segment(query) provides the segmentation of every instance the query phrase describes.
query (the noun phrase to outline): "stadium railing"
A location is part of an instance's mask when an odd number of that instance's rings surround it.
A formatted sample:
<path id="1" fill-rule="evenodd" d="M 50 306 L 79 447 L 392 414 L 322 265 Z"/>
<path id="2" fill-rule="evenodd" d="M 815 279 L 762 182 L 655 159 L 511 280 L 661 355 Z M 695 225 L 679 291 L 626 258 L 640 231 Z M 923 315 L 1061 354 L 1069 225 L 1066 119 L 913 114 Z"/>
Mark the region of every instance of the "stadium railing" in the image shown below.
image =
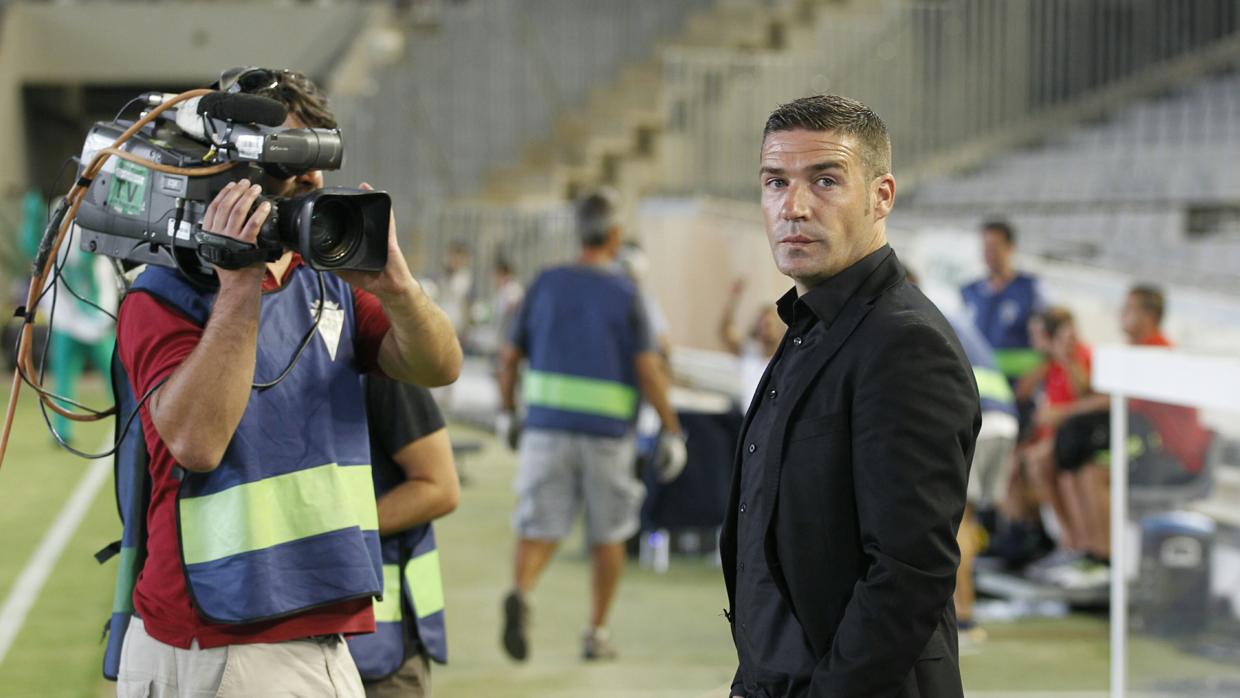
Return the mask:
<path id="1" fill-rule="evenodd" d="M 1152 514 L 1140 505 L 1150 492 L 1129 502 L 1134 491 L 1129 482 L 1129 398 L 1200 408 L 1207 423 L 1212 419 L 1233 429 L 1240 410 L 1240 360 L 1233 355 L 1200 355 L 1159 349 L 1111 346 L 1098 348 L 1094 358 L 1094 387 L 1111 395 L 1111 625 L 1111 695 L 1194 695 L 1198 692 L 1240 687 L 1240 675 L 1235 669 L 1240 653 L 1240 604 L 1235 585 L 1227 576 L 1240 573 L 1240 541 L 1221 532 L 1239 530 L 1240 489 L 1227 487 L 1198 502 L 1179 500 L 1166 513 Z M 1218 663 L 1180 666 L 1190 654 Z M 1129 662 L 1130 651 L 1140 643 L 1143 661 Z M 1217 461 L 1202 476 L 1220 478 Z M 1138 637 L 1130 620 L 1141 618 Z M 1210 457 L 1216 460 L 1222 456 L 1216 449 Z"/>

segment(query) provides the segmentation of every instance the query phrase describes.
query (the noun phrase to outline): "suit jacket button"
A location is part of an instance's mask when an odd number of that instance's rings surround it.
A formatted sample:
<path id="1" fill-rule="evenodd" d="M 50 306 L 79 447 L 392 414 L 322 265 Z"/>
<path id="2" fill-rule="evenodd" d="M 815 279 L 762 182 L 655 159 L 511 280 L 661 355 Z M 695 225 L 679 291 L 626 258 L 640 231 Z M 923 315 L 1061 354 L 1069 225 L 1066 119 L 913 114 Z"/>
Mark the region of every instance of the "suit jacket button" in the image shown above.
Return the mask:
<path id="1" fill-rule="evenodd" d="M 752 443 L 751 442 L 748 446 L 748 452 L 751 454 L 755 452 L 756 450 L 756 445 Z"/>

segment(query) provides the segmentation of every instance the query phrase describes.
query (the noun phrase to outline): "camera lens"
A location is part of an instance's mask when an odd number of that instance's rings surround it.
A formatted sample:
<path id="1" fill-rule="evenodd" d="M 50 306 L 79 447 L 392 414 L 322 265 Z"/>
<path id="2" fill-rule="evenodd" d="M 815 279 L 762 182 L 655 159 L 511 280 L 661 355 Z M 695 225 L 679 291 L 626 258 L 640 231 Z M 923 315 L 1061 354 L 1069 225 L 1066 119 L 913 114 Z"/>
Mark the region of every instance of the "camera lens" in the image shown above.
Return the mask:
<path id="1" fill-rule="evenodd" d="M 310 250 L 316 263 L 326 266 L 333 266 L 348 260 L 356 250 L 361 240 L 360 226 L 354 225 L 355 212 L 352 206 L 339 199 L 325 198 L 316 203 L 311 217 L 310 228 Z"/>

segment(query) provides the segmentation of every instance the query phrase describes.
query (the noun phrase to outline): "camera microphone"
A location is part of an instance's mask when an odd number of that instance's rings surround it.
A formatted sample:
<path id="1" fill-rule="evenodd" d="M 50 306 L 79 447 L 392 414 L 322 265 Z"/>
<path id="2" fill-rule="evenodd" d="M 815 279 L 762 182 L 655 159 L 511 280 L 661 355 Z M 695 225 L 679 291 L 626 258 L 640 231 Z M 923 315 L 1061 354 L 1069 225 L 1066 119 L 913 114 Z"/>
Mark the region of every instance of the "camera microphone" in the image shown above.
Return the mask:
<path id="1" fill-rule="evenodd" d="M 194 109 L 198 115 L 221 120 L 265 125 L 275 127 L 281 126 L 287 117 L 287 108 L 277 100 L 250 94 L 232 94 L 218 91 L 202 96 Z"/>
<path id="2" fill-rule="evenodd" d="M 250 94 L 233 94 L 221 92 L 213 92 L 201 97 L 195 97 L 178 106 L 175 120 L 178 127 L 188 135 L 200 141 L 207 141 L 203 117 L 236 122 L 258 124 L 275 127 L 281 126 L 287 117 L 287 107 L 275 100 Z"/>

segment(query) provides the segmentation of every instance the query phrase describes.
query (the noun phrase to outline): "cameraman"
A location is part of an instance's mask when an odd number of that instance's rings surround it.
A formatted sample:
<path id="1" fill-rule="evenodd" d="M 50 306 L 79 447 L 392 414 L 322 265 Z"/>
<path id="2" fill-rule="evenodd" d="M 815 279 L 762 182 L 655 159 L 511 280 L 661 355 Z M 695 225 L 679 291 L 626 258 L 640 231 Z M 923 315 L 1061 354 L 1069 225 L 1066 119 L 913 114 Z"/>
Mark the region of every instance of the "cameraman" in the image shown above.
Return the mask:
<path id="1" fill-rule="evenodd" d="M 388 263 L 382 272 L 341 272 L 320 278 L 289 250 L 278 261 L 235 270 L 217 269 L 219 291 L 205 292 L 169 269 L 153 266 L 141 275 L 121 306 L 117 350 L 136 396 L 155 390 L 140 411 L 151 479 L 146 558 L 132 595 L 136 614 L 125 636 L 117 690 L 119 696 L 264 695 L 363 696 L 362 683 L 341 635 L 374 631 L 372 597 L 382 586 L 364 400 L 358 373 L 381 373 L 403 382 L 437 387 L 454 381 L 461 369 L 462 351 L 445 314 L 429 300 L 410 273 L 398 246 L 394 218 L 389 227 Z M 321 188 L 322 173 L 314 171 L 291 179 L 230 183 L 211 202 L 202 221 L 203 230 L 251 243 L 271 211 L 268 203 L 253 207 L 260 193 L 287 196 Z M 289 108 L 288 127 L 335 127 L 323 94 L 309 79 L 296 73 L 249 69 L 219 86 L 277 99 Z M 315 334 L 293 370 L 271 389 L 254 389 L 252 384 L 273 381 L 288 365 L 302 336 Z"/>

